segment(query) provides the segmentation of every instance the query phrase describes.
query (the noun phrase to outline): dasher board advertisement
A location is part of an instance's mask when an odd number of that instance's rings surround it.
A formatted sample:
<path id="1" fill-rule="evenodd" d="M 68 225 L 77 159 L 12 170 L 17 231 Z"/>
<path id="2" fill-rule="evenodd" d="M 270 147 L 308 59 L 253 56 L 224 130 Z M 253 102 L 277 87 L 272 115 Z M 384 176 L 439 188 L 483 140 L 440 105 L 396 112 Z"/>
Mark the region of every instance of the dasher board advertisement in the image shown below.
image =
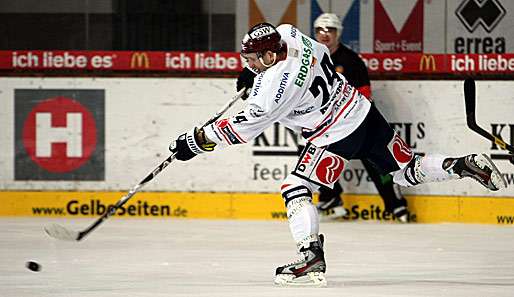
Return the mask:
<path id="1" fill-rule="evenodd" d="M 136 184 L 169 155 L 168 145 L 175 137 L 210 118 L 235 94 L 235 79 L 167 78 L 5 78 L 0 81 L 0 167 L 0 188 L 7 190 L 126 190 Z M 494 144 L 471 131 L 466 125 L 462 81 L 374 81 L 371 86 L 377 106 L 415 153 L 439 153 L 451 156 L 461 156 L 475 152 L 483 152 L 492 155 L 510 185 L 514 185 L 514 167 L 504 157 L 505 153 Z M 171 191 L 278 192 L 282 180 L 296 165 L 298 146 L 302 141 L 296 134 L 280 125 L 273 125 L 255 139 L 246 143 L 204 154 L 186 163 L 176 162 L 167 167 L 159 176 L 144 188 L 150 191 Z M 514 139 L 513 105 L 512 81 L 477 81 L 477 120 L 478 124 L 511 144 Z M 514 187 L 495 193 L 490 193 L 472 179 L 464 181 L 452 181 L 409 188 L 404 192 L 426 195 L 514 196 Z M 91 113 L 90 121 L 96 128 L 96 147 L 87 162 L 76 164 L 78 172 L 51 173 L 64 166 L 61 159 L 55 159 L 53 164 L 45 164 L 37 160 L 56 153 L 73 158 L 88 155 L 87 139 L 77 137 L 81 127 L 83 137 L 90 135 L 92 124 L 78 125 L 79 119 L 86 124 L 88 117 L 86 110 Z M 359 161 L 354 161 L 343 170 L 341 180 L 347 193 L 375 193 L 375 189 Z M 58 98 L 58 94 L 74 102 L 71 106 L 78 109 L 57 115 L 50 109 L 43 109 L 46 98 Z M 247 103 L 241 100 L 228 114 L 236 114 Z M 43 138 L 33 140 L 23 136 L 38 132 L 45 133 Z M 105 106 L 103 128 L 101 119 L 102 93 Z M 37 130 L 29 129 L 37 119 L 40 126 Z M 100 147 L 104 136 L 104 150 Z M 23 134 L 24 128 L 32 132 Z M 30 167 L 22 162 L 32 162 Z"/>

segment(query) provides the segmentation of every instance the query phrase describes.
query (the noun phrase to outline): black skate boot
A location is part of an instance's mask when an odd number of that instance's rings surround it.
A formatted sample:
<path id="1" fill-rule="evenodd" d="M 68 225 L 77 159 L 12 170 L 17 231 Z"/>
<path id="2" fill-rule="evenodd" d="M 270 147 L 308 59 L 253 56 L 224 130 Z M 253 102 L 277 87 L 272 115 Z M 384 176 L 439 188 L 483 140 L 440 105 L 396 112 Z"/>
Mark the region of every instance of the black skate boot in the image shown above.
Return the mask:
<path id="1" fill-rule="evenodd" d="M 301 258 L 297 261 L 277 268 L 274 282 L 278 285 L 285 286 L 315 286 L 317 287 L 326 286 L 327 284 L 324 274 L 326 270 L 326 265 L 324 257 L 323 246 L 324 237 L 320 233 L 319 237 L 313 238 L 314 241 L 307 243 L 300 247 L 299 252 Z M 304 246 L 308 243 L 308 247 Z"/>
<path id="2" fill-rule="evenodd" d="M 394 216 L 398 219 L 399 222 L 404 223 L 408 223 L 409 221 L 409 217 L 407 205 L 407 201 L 401 192 L 400 187 L 398 184 L 392 184 L 395 199 L 398 199 L 395 201 L 396 206 L 394 208 L 393 212 Z"/>
<path id="3" fill-rule="evenodd" d="M 497 168 L 489 157 L 485 154 L 476 155 L 475 153 L 467 156 L 455 159 L 450 159 L 451 163 L 448 164 L 445 169 L 460 176 L 461 178 L 466 177 L 470 177 L 474 179 L 484 186 L 492 191 L 496 191 L 507 187 L 506 181 L 501 173 Z M 447 162 L 446 160 L 443 164 L 443 169 Z"/>
<path id="4" fill-rule="evenodd" d="M 347 213 L 346 209 L 343 206 L 343 202 L 341 196 L 343 190 L 338 181 L 336 183 L 333 190 L 327 187 L 321 187 L 319 194 L 319 201 L 317 205 L 317 209 L 320 216 L 320 221 L 327 221 L 339 219 L 346 215 Z"/>
<path id="5" fill-rule="evenodd" d="M 338 196 L 332 198 L 327 201 L 322 201 L 318 202 L 317 207 L 318 212 L 320 216 L 320 221 L 327 221 L 339 219 L 346 215 L 348 213 L 343 206 L 341 198 Z"/>
<path id="6" fill-rule="evenodd" d="M 408 211 L 406 206 L 398 206 L 400 207 L 396 207 L 393 211 L 394 216 L 397 218 L 400 223 L 408 223 L 409 221 L 408 215 Z"/>

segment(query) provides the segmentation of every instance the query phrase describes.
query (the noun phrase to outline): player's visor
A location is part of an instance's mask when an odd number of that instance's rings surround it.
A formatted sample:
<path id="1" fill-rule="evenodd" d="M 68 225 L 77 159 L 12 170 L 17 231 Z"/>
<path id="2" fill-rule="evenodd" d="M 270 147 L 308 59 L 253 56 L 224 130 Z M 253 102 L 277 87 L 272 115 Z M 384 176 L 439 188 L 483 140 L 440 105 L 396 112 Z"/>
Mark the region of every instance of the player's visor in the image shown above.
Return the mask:
<path id="1" fill-rule="evenodd" d="M 318 34 L 322 34 L 337 33 L 337 29 L 336 28 L 328 27 L 318 27 L 316 28 L 315 29 L 315 33 Z"/>

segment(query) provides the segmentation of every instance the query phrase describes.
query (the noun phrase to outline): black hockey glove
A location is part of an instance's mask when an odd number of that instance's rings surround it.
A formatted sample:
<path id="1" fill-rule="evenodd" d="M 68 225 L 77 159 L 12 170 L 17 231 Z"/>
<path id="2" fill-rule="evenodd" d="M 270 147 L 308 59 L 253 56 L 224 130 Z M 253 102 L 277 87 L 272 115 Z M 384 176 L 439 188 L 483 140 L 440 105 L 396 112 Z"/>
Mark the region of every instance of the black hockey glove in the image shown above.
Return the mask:
<path id="1" fill-rule="evenodd" d="M 186 133 L 182 134 L 174 141 L 170 144 L 169 148 L 172 153 L 175 153 L 176 160 L 186 161 L 191 159 L 197 155 L 206 152 L 214 150 L 216 144 L 211 142 L 207 142 L 205 136 L 203 129 L 198 129 L 195 127 L 190 131 Z"/>
<path id="2" fill-rule="evenodd" d="M 238 77 L 236 85 L 236 89 L 238 92 L 242 89 L 244 88 L 245 89 L 245 93 L 240 97 L 244 100 L 246 100 L 247 99 L 249 95 L 249 91 L 253 86 L 254 79 L 257 74 L 253 71 L 251 70 L 247 67 L 245 67 L 241 72 Z"/>

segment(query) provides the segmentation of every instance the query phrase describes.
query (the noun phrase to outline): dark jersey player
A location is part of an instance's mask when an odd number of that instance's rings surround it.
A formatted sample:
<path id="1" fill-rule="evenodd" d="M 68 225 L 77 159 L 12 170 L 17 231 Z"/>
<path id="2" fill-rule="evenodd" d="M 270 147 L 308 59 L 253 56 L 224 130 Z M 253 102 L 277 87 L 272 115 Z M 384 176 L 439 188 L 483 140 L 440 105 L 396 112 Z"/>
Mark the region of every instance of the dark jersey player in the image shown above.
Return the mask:
<path id="1" fill-rule="evenodd" d="M 359 92 L 369 98 L 371 98 L 372 93 L 368 74 L 366 66 L 358 54 L 344 45 L 339 40 L 342 29 L 341 21 L 334 13 L 324 13 L 317 18 L 314 23 L 315 37 L 317 41 L 327 46 L 329 49 L 336 71 L 344 75 L 350 84 L 354 86 Z M 408 222 L 407 202 L 401 193 L 398 185 L 394 184 L 390 175 L 380 175 L 374 165 L 367 160 L 361 160 L 363 164 L 384 202 L 385 210 L 394 214 L 397 219 L 401 222 Z M 326 187 L 320 187 L 319 202 L 317 206 L 322 219 L 336 219 L 345 215 L 347 211 L 343 208 L 343 204 L 341 195 L 343 190 L 340 184 L 336 183 L 333 189 Z"/>

